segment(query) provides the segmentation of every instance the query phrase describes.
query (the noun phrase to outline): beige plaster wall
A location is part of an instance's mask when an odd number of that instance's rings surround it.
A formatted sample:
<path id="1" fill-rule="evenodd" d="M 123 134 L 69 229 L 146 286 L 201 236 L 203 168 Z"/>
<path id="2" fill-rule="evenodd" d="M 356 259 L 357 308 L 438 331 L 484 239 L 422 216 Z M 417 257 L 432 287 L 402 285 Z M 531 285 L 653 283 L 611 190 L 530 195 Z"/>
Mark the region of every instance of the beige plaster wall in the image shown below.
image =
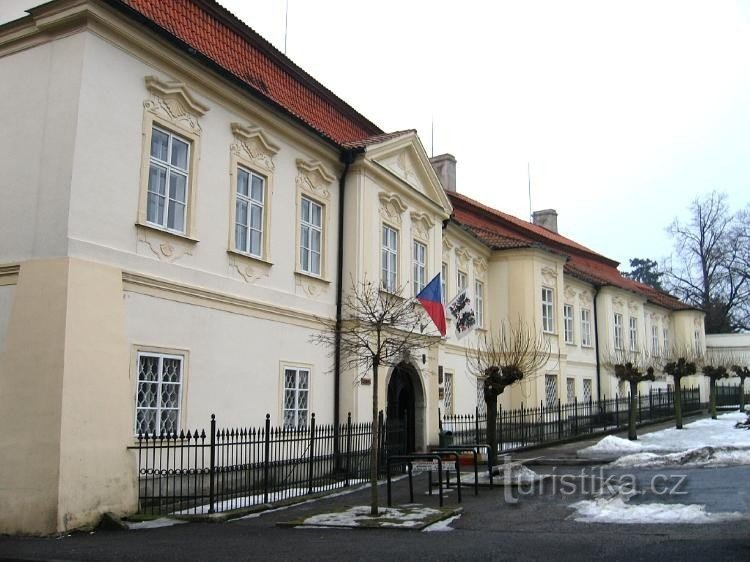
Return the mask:
<path id="1" fill-rule="evenodd" d="M 16 290 L 14 285 L 0 285 L 0 357 L 1 357 L 6 348 L 6 341 L 11 312 Z"/>

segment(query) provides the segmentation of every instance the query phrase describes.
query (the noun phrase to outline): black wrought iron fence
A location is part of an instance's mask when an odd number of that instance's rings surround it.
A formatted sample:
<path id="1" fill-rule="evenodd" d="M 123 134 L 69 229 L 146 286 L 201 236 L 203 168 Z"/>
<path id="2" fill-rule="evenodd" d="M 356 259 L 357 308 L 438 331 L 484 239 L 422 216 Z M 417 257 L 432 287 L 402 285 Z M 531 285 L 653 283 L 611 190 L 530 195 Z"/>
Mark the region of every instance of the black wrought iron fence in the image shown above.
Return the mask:
<path id="1" fill-rule="evenodd" d="M 630 396 L 569 403 L 564 404 L 559 401 L 554 405 L 549 406 L 542 403 L 537 407 L 521 407 L 517 409 L 499 409 L 496 426 L 498 449 L 504 451 L 567 440 L 580 436 L 627 428 Z M 477 411 L 473 414 L 439 416 L 442 443 L 456 445 L 479 442 L 486 443 L 486 415 Z M 670 390 L 652 390 L 648 394 L 638 395 L 638 423 L 646 423 L 674 416 L 674 393 Z M 682 389 L 682 408 L 684 413 L 695 411 L 701 408 L 699 387 Z"/>
<path id="2" fill-rule="evenodd" d="M 733 385 L 716 385 L 716 405 L 720 407 L 731 407 L 729 406 L 739 407 L 740 401 L 740 394 L 744 389 L 738 384 Z M 750 404 L 750 393 L 745 392 L 744 404 Z"/>
<path id="3" fill-rule="evenodd" d="M 265 426 L 246 428 L 218 428 L 216 418 L 212 414 L 209 430 L 182 431 L 178 434 L 138 435 L 136 447 L 139 478 L 139 512 L 151 514 L 210 514 L 284 501 L 288 499 L 350 486 L 369 478 L 372 423 L 352 423 L 350 414 L 346 423 L 339 426 L 317 424 L 313 413 L 308 426 L 297 428 L 271 426 L 270 414 L 266 416 Z M 388 427 L 381 414 L 378 420 L 380 441 L 379 450 L 381 458 L 402 448 L 407 429 L 394 424 Z"/>

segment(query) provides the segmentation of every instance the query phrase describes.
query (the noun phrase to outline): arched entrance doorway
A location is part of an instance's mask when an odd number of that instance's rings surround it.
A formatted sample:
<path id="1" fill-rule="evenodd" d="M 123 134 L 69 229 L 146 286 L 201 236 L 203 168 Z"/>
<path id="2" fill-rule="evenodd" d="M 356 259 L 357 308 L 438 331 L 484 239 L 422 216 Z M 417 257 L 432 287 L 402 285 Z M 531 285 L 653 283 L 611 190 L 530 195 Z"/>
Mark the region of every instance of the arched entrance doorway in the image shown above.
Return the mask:
<path id="1" fill-rule="evenodd" d="M 390 454 L 409 452 L 424 449 L 424 412 L 425 406 L 423 389 L 418 373 L 413 366 L 405 362 L 401 362 L 396 366 L 391 374 L 387 389 L 386 424 L 386 438 Z"/>

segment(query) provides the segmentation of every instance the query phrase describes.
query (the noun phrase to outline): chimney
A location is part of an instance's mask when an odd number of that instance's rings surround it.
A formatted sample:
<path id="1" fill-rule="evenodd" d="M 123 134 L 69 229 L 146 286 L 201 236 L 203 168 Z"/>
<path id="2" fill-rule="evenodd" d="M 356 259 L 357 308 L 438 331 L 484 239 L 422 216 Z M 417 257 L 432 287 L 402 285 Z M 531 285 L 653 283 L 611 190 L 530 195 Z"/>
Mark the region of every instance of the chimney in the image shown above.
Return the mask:
<path id="1" fill-rule="evenodd" d="M 558 213 L 553 209 L 542 210 L 533 212 L 532 217 L 533 224 L 541 226 L 551 231 L 556 233 L 558 232 L 557 219 Z"/>
<path id="2" fill-rule="evenodd" d="M 456 192 L 456 160 L 454 156 L 447 153 L 430 158 L 431 163 L 444 189 L 448 191 Z"/>

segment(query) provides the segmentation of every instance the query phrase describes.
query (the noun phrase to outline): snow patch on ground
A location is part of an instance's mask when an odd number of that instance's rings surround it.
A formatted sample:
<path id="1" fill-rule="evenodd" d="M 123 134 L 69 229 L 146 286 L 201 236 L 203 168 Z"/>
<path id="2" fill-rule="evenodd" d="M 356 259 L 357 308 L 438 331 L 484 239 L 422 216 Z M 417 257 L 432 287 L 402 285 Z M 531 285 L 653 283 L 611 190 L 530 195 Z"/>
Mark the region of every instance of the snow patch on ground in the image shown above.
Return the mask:
<path id="1" fill-rule="evenodd" d="M 744 449 L 750 449 L 750 431 L 735 428 L 735 424 L 746 419 L 746 414 L 737 412 L 719 415 L 718 420 L 702 419 L 685 425 L 683 430 L 670 428 L 642 435 L 636 442 L 613 436 L 607 436 L 594 445 L 577 451 L 579 457 L 595 458 L 605 456 L 615 456 L 632 455 L 638 453 L 671 453 L 682 452 L 706 447 Z"/>
<path id="2" fill-rule="evenodd" d="M 524 485 L 538 482 L 548 477 L 539 474 L 519 463 L 509 463 L 497 465 L 493 467 L 493 484 L 500 485 Z M 483 471 L 478 474 L 480 484 L 489 484 L 489 471 Z M 463 479 L 461 484 L 469 486 L 474 484 L 474 475 L 470 475 Z"/>
<path id="3" fill-rule="evenodd" d="M 652 468 L 677 465 L 687 467 L 713 467 L 743 465 L 750 464 L 750 449 L 739 449 L 735 447 L 701 447 L 671 454 L 638 453 L 621 457 L 610 464 L 610 466 L 621 467 L 645 467 Z"/>
<path id="4" fill-rule="evenodd" d="M 584 500 L 570 505 L 577 512 L 572 516 L 576 522 L 595 523 L 640 524 L 697 524 L 716 523 L 746 519 L 747 517 L 738 512 L 720 513 L 710 513 L 706 511 L 705 505 L 693 504 L 663 504 L 659 503 L 643 504 L 628 504 L 628 498 L 618 497 L 608 499 Z"/>
<path id="5" fill-rule="evenodd" d="M 461 513 L 456 515 L 452 516 L 428 526 L 423 529 L 423 532 L 446 532 L 455 530 L 450 524 L 461 517 Z"/>
<path id="6" fill-rule="evenodd" d="M 427 519 L 439 515 L 441 511 L 433 508 L 412 506 L 406 506 L 395 508 L 380 508 L 378 517 L 370 515 L 370 506 L 355 506 L 344 511 L 320 514 L 309 517 L 304 520 L 304 525 L 344 527 L 374 526 L 381 527 L 413 528 L 420 525 Z"/>
<path id="7" fill-rule="evenodd" d="M 152 529 L 166 527 L 186 523 L 186 521 L 167 518 L 158 518 L 158 519 L 136 522 L 124 522 L 127 526 L 129 530 Z"/>

